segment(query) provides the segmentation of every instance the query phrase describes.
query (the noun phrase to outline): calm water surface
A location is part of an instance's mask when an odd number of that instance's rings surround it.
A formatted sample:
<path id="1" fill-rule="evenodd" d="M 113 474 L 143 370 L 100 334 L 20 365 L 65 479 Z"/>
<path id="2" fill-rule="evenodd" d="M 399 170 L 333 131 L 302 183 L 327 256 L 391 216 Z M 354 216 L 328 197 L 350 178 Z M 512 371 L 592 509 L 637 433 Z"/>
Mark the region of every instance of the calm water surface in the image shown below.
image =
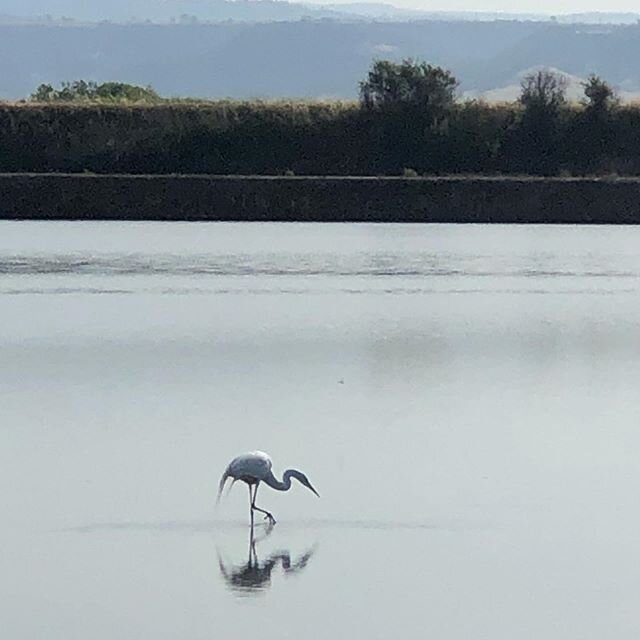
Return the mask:
<path id="1" fill-rule="evenodd" d="M 0 227 L 0 628 L 5 638 L 58 640 L 270 638 L 415 638 L 511 640 L 637 638 L 640 630 L 640 228 L 122 223 L 1 223 Z M 290 465 L 304 470 L 322 495 L 320 500 L 298 485 L 284 495 L 262 488 L 257 500 L 280 519 L 273 531 L 258 526 L 254 550 L 250 547 L 246 488 L 237 485 L 216 512 L 216 482 L 230 457 L 255 447 L 271 452 L 278 474 Z"/>

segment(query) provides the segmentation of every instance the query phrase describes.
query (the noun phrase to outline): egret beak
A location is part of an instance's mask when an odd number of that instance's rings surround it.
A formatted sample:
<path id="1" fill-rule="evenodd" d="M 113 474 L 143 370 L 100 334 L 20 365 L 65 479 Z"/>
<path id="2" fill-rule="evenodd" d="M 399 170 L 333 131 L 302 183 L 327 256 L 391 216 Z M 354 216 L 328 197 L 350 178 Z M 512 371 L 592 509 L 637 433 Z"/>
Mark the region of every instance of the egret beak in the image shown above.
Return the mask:
<path id="1" fill-rule="evenodd" d="M 320 497 L 320 495 L 311 484 L 310 482 L 308 485 L 308 488 L 318 497 Z"/>

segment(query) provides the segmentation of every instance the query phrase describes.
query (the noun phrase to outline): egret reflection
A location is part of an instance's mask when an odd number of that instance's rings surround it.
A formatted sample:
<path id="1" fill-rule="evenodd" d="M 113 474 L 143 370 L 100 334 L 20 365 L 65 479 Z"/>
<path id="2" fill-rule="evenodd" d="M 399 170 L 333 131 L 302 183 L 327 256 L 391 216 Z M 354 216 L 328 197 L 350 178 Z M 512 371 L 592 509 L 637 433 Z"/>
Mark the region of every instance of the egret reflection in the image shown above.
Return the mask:
<path id="1" fill-rule="evenodd" d="M 228 589 L 236 595 L 247 595 L 263 593 L 271 587 L 271 578 L 273 570 L 280 566 L 284 575 L 294 575 L 303 571 L 316 550 L 315 545 L 297 558 L 292 558 L 290 550 L 279 550 L 272 553 L 261 561 L 258 556 L 256 545 L 270 536 L 274 528 L 273 523 L 268 523 L 264 529 L 262 535 L 256 535 L 256 527 L 252 526 L 250 530 L 248 556 L 246 563 L 236 564 L 225 562 L 218 550 L 218 563 L 221 575 Z"/>

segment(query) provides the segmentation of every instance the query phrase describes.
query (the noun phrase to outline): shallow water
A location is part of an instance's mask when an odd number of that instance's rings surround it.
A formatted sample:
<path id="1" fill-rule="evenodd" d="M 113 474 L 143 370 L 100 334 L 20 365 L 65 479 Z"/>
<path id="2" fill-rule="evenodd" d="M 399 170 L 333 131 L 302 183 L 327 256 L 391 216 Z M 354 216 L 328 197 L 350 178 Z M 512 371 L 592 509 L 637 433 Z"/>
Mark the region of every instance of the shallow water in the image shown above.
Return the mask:
<path id="1" fill-rule="evenodd" d="M 556 639 L 636 638 L 640 628 L 639 511 L 640 383 L 640 228 L 555 227 L 2 222 L 0 226 L 0 545 L 0 625 L 6 638 L 92 639 L 191 638 L 337 638 Z M 220 474 L 233 455 L 256 447 L 272 454 L 277 474 L 292 465 L 305 471 L 321 494 L 320 500 L 299 485 L 284 495 L 262 487 L 257 500 L 279 518 L 275 528 L 257 527 L 251 550 L 246 488 L 236 485 L 216 512 L 215 495 Z"/>

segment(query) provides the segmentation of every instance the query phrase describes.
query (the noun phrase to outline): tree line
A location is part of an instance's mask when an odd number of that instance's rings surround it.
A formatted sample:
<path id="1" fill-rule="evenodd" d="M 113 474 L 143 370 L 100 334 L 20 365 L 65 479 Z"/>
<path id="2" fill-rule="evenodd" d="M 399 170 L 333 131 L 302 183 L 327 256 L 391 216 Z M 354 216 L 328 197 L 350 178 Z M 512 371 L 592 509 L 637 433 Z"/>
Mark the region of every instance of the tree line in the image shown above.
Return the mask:
<path id="1" fill-rule="evenodd" d="M 110 173 L 176 173 L 342 175 L 503 174 L 570 175 L 603 174 L 640 175 L 640 107 L 621 104 L 609 83 L 593 75 L 584 84 L 584 98 L 578 105 L 566 99 L 567 82 L 563 76 L 543 68 L 524 77 L 517 102 L 493 105 L 476 100 L 462 101 L 456 97 L 458 82 L 451 71 L 416 60 L 393 61 L 375 60 L 361 86 L 358 102 L 199 102 L 162 99 L 152 88 L 116 83 L 69 82 L 58 88 L 42 84 L 25 104 L 0 105 L 0 171 L 88 171 Z"/>
<path id="2" fill-rule="evenodd" d="M 146 87 L 120 82 L 113 82 L 97 83 L 93 81 L 78 80 L 73 82 L 64 82 L 57 88 L 49 84 L 40 84 L 30 98 L 31 102 L 44 103 L 76 103 L 80 102 L 95 103 L 156 103 L 162 100 L 159 94 L 150 87 Z"/>

